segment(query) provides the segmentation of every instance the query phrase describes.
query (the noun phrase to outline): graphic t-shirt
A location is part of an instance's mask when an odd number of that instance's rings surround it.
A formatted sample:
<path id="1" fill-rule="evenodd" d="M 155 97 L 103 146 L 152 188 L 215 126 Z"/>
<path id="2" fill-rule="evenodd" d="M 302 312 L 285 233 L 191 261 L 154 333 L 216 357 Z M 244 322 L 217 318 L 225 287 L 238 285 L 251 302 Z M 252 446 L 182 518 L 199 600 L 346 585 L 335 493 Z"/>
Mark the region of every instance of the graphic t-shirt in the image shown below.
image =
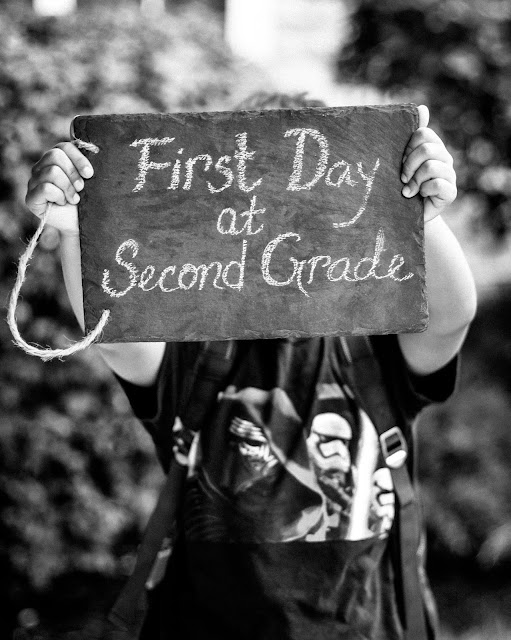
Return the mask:
<path id="1" fill-rule="evenodd" d="M 355 401 L 353 392 L 342 378 L 342 351 L 339 338 L 321 338 L 301 340 L 240 341 L 227 387 L 222 390 L 199 430 L 192 430 L 178 417 L 172 425 L 164 425 L 172 401 L 168 392 L 178 393 L 184 345 L 169 345 L 159 374 L 156 411 L 150 420 L 142 409 L 139 396 L 127 387 L 133 406 L 150 430 L 173 429 L 176 457 L 188 468 L 180 530 L 167 576 L 169 636 L 181 640 L 311 640 L 398 639 L 402 636 L 387 540 L 394 517 L 395 500 L 390 472 L 383 461 L 375 426 Z M 411 420 L 429 400 L 417 391 L 418 382 L 408 375 L 394 336 L 372 340 L 380 357 L 391 395 L 397 400 L 405 418 Z M 452 390 L 455 369 L 452 365 L 428 379 L 422 390 L 434 400 L 443 400 Z"/>

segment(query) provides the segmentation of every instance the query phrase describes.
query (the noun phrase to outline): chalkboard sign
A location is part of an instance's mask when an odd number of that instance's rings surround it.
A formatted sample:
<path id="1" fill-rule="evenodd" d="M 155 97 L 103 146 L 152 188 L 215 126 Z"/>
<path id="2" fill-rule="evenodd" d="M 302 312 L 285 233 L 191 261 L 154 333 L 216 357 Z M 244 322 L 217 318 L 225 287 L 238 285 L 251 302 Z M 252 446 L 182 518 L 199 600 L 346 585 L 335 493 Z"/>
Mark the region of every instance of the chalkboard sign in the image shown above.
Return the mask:
<path id="1" fill-rule="evenodd" d="M 411 332 L 423 331 L 427 322 L 423 236 L 423 208 L 420 196 L 409 200 L 401 195 L 400 171 L 404 149 L 419 120 L 415 105 L 202 113 L 78 116 L 73 122 L 75 138 L 98 147 L 94 151 L 84 151 L 94 167 L 94 177 L 87 181 L 79 207 L 86 330 L 95 327 L 104 309 L 112 310 L 102 341 L 178 341 Z"/>

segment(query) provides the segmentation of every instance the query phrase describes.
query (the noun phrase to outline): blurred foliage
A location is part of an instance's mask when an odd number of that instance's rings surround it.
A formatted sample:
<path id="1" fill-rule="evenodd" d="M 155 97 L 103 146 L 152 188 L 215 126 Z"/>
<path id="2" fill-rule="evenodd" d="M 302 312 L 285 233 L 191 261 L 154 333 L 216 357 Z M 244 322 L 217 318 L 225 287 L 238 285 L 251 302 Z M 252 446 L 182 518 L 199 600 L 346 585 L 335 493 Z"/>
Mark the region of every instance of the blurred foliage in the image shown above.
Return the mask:
<path id="1" fill-rule="evenodd" d="M 136 10 L 104 8 L 58 20 L 37 18 L 30 14 L 4 14 L 0 23 L 0 107 L 2 114 L 0 125 L 0 296 L 5 300 L 11 285 L 16 260 L 23 247 L 21 241 L 34 227 L 34 221 L 22 206 L 31 167 L 44 151 L 61 139 L 68 139 L 70 122 L 76 113 L 179 111 L 226 108 L 248 92 L 252 81 L 249 73 L 236 68 L 223 47 L 219 23 L 199 5 L 179 13 L 162 16 L 155 22 L 141 16 Z M 55 256 L 57 240 L 49 229 L 31 265 L 31 277 L 24 289 L 25 303 L 21 303 L 18 315 L 22 331 L 35 342 L 62 344 L 72 321 L 59 279 Z M 0 341 L 8 343 L 7 327 L 1 326 Z"/>
<path id="2" fill-rule="evenodd" d="M 0 327 L 0 566 L 2 573 L 0 595 L 8 613 L 0 622 L 0 637 L 8 637 L 18 610 L 25 610 L 30 599 L 47 591 L 66 574 L 117 576 L 126 572 L 150 509 L 161 475 L 149 438 L 135 421 L 117 382 L 92 350 L 61 362 L 44 363 L 15 348 L 5 321 Z M 77 113 L 112 113 L 227 109 L 260 85 L 260 76 L 234 62 L 225 49 L 218 17 L 199 2 L 152 20 L 125 2 L 111 9 L 101 6 L 60 19 L 38 18 L 15 3 L 2 10 L 0 24 L 0 295 L 5 304 L 14 281 L 17 260 L 38 221 L 22 205 L 31 167 L 44 151 L 69 136 L 69 124 Z M 63 286 L 58 255 L 58 238 L 54 229 L 46 229 L 29 268 L 16 315 L 21 333 L 27 340 L 44 345 L 65 346 L 80 335 Z M 66 593 L 61 590 L 55 597 L 61 602 Z"/>
<path id="3" fill-rule="evenodd" d="M 336 61 L 339 81 L 369 84 L 383 91 L 389 102 L 406 101 L 423 102 L 430 107 L 432 127 L 442 135 L 454 157 L 462 209 L 469 212 L 476 233 L 488 232 L 492 239 L 503 239 L 511 230 L 511 5 L 508 0 L 350 0 L 351 32 Z M 445 405 L 431 407 L 421 416 L 418 427 L 420 443 L 420 475 L 425 514 L 430 540 L 429 554 L 432 570 L 438 577 L 474 571 L 481 589 L 488 577 L 507 575 L 511 566 L 511 388 L 511 290 L 503 287 L 481 305 L 463 351 L 460 391 Z M 467 608 L 461 615 L 467 624 L 473 621 Z"/>
<path id="4" fill-rule="evenodd" d="M 428 556 L 429 574 L 438 603 L 440 618 L 450 638 L 460 637 L 464 640 L 511 637 L 511 582 L 509 578 L 511 566 L 511 303 L 511 286 L 502 286 L 493 297 L 482 302 L 462 352 L 459 390 L 445 404 L 428 407 L 420 417 L 417 426 L 419 445 L 419 475 L 423 508 L 429 541 Z"/>
<path id="5" fill-rule="evenodd" d="M 353 11 L 351 34 L 338 59 L 338 76 L 340 80 L 368 83 L 388 92 L 392 98 L 424 102 L 430 106 L 433 126 L 442 132 L 454 156 L 461 196 L 470 198 L 475 219 L 488 225 L 496 239 L 502 237 L 511 227 L 511 3 L 506 0 L 348 0 Z"/>
<path id="6" fill-rule="evenodd" d="M 123 392 L 112 381 L 110 373 L 90 354 L 90 360 L 74 358 L 72 363 L 47 363 L 43 381 L 30 381 L 43 389 L 36 394 L 30 411 L 6 412 L 0 420 L 0 484 L 2 564 L 6 569 L 2 589 L 9 589 L 3 595 L 11 615 L 26 607 L 27 599 L 38 592 L 42 593 L 63 576 L 75 574 L 116 578 L 127 574 L 132 566 L 135 550 L 155 499 L 163 474 L 155 462 L 153 447 L 149 437 L 133 419 Z M 58 593 L 60 602 L 64 596 L 72 601 L 72 593 Z M 25 364 L 18 358 L 18 365 L 25 369 Z"/>
<path id="7" fill-rule="evenodd" d="M 429 408 L 421 417 L 419 423 L 420 457 L 420 475 L 425 513 L 431 540 L 430 553 L 439 568 L 452 560 L 468 560 L 484 572 L 495 570 L 504 571 L 511 567 L 511 433 L 510 425 L 511 407 L 511 288 L 504 286 L 496 297 L 483 303 L 473 324 L 463 351 L 460 389 L 447 403 Z"/>

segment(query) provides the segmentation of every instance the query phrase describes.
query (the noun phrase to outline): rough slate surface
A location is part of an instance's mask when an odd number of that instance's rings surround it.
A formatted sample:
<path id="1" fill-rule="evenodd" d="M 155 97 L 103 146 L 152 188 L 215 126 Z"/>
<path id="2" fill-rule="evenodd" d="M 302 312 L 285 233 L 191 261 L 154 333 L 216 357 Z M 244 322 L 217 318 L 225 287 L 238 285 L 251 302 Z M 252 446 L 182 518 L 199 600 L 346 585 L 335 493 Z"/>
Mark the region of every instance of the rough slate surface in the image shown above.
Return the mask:
<path id="1" fill-rule="evenodd" d="M 74 136 L 99 147 L 98 154 L 85 151 L 96 171 L 84 190 L 79 208 L 86 328 L 94 328 L 104 308 L 112 311 L 102 341 L 194 340 L 327 335 L 353 333 L 381 334 L 424 330 L 427 322 L 423 236 L 423 205 L 419 196 L 407 201 L 401 194 L 400 170 L 403 151 L 419 120 L 415 105 L 205 113 L 80 116 L 74 119 Z"/>

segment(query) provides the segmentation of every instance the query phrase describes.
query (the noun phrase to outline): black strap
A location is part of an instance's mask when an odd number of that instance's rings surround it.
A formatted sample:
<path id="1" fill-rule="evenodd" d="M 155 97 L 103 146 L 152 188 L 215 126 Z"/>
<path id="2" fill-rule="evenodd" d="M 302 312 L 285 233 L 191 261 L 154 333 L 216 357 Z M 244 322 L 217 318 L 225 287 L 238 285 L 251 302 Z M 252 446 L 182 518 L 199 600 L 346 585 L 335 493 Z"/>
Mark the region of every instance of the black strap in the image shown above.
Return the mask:
<path id="1" fill-rule="evenodd" d="M 403 624 L 405 631 L 405 640 L 427 640 L 428 636 L 422 587 L 419 575 L 419 549 L 421 533 L 419 508 L 416 498 L 412 477 L 405 462 L 395 468 L 389 467 L 391 473 L 398 506 L 396 517 L 398 562 L 394 562 L 397 579 L 401 586 Z M 374 354 L 368 338 L 363 336 L 341 337 L 346 364 L 347 373 L 352 383 L 351 388 L 361 407 L 371 419 L 380 437 L 386 435 L 397 426 L 395 416 L 390 403 L 380 367 Z"/>
<path id="2" fill-rule="evenodd" d="M 156 557 L 162 546 L 163 541 L 168 534 L 175 519 L 181 495 L 186 469 L 172 459 L 167 477 L 161 491 L 155 508 L 152 513 L 145 530 L 137 555 L 135 567 L 117 599 L 108 616 L 109 621 L 117 627 L 126 631 L 137 637 L 144 621 L 147 609 L 145 586 L 154 564 Z"/>
<path id="3" fill-rule="evenodd" d="M 108 619 L 116 628 L 121 629 L 134 638 L 138 637 L 147 611 L 146 586 L 155 567 L 155 562 L 173 528 L 180 505 L 185 476 L 187 470 L 171 456 L 168 474 L 160 492 L 155 508 L 149 520 L 140 544 L 134 569 L 109 613 Z M 178 414 L 184 425 L 193 430 L 199 429 L 212 404 L 216 401 L 218 392 L 226 385 L 235 355 L 233 342 L 206 342 L 201 346 L 195 361 L 186 368 L 182 397 L 179 403 Z M 170 430 L 173 425 L 167 425 Z"/>

